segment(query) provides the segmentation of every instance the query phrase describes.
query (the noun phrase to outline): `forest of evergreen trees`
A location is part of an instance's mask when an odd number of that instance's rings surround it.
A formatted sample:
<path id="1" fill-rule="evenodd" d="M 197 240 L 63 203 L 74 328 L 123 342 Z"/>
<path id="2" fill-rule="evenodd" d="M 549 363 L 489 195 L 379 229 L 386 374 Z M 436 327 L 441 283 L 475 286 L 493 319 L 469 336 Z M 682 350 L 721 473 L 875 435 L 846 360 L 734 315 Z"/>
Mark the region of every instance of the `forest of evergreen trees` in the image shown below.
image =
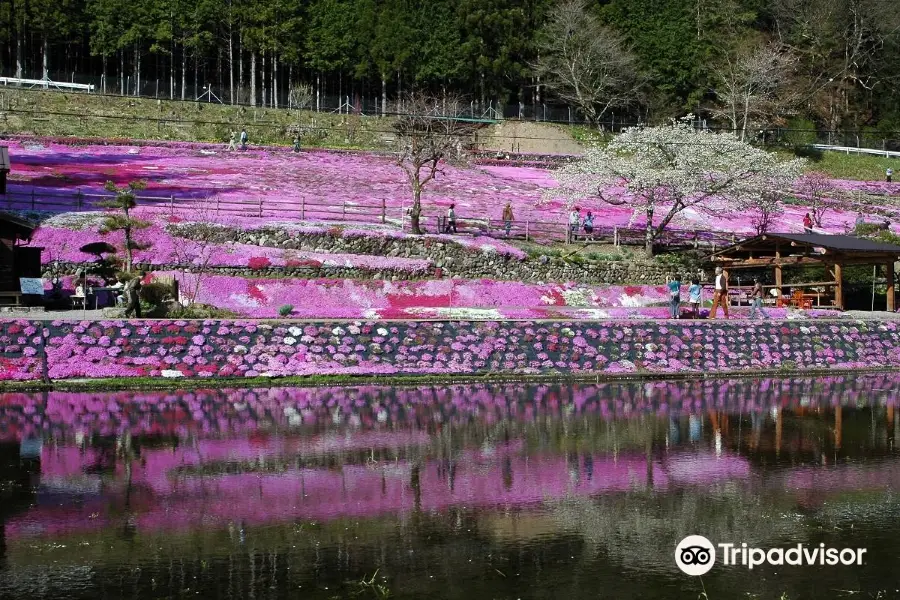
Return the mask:
<path id="1" fill-rule="evenodd" d="M 290 87 L 304 83 L 320 94 L 392 99 L 411 89 L 456 92 L 483 106 L 492 103 L 534 106 L 548 101 L 580 106 L 542 77 L 538 63 L 561 49 L 559 29 L 547 28 L 558 3 L 549 0 L 135 0 L 7 0 L 0 5 L 2 46 L 0 65 L 5 76 L 60 79 L 95 77 L 112 93 L 137 93 L 189 99 L 208 82 L 223 100 L 269 106 L 284 103 Z M 606 104 L 622 118 L 656 121 L 689 111 L 735 125 L 804 123 L 831 130 L 900 131 L 898 77 L 900 70 L 900 12 L 892 0 L 589 0 L 582 6 L 601 38 L 617 39 L 614 51 L 627 54 L 627 60 L 610 62 L 609 71 L 635 70 L 628 96 Z M 599 50 L 601 61 L 610 48 Z"/>

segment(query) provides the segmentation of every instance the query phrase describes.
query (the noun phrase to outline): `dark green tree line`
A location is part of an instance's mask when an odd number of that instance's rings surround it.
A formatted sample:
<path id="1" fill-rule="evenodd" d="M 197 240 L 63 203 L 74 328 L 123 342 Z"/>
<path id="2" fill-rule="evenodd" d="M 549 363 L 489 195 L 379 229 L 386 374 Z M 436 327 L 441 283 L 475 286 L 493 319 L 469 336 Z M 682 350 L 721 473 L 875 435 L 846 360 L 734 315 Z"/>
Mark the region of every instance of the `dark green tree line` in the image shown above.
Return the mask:
<path id="1" fill-rule="evenodd" d="M 0 67 L 5 75 L 31 78 L 105 75 L 105 89 L 109 93 L 148 94 L 154 85 L 162 97 L 192 99 L 211 83 L 222 100 L 272 106 L 285 102 L 290 88 L 304 82 L 322 96 L 379 98 L 379 110 L 389 110 L 395 100 L 410 90 L 462 95 L 485 111 L 499 104 L 534 105 L 566 97 L 536 65 L 554 64 L 545 34 L 552 15 L 562 0 L 430 0 L 201 0 L 6 0 L 0 4 Z M 585 0 L 586 21 L 613 32 L 630 59 L 610 62 L 610 78 L 618 65 L 636 72 L 627 76 L 644 84 L 634 97 L 616 101 L 620 119 L 659 121 L 688 111 L 711 117 L 724 96 L 734 98 L 737 83 L 753 78 L 735 71 L 763 47 L 773 47 L 790 59 L 791 72 L 776 79 L 790 91 L 772 90 L 770 96 L 795 100 L 774 110 L 755 110 L 777 125 L 794 118 L 814 121 L 820 127 L 836 130 L 875 127 L 900 130 L 900 13 L 886 0 Z"/>

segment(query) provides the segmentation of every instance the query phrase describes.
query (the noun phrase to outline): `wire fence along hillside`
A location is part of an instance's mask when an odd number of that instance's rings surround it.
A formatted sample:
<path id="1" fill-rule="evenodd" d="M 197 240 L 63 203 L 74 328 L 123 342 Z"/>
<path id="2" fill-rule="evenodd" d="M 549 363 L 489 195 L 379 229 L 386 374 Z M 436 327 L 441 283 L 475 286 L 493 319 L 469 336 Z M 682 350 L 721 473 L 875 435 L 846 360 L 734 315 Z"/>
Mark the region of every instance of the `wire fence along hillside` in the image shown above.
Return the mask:
<path id="1" fill-rule="evenodd" d="M 295 201 L 278 201 L 258 199 L 234 200 L 216 197 L 204 198 L 141 195 L 136 197 L 140 206 L 170 213 L 185 218 L 245 217 L 278 220 L 291 220 L 384 225 L 410 231 L 409 206 L 389 206 L 385 200 L 331 202 L 326 200 L 300 198 Z M 457 232 L 462 235 L 485 236 L 500 239 L 515 239 L 545 243 L 595 242 L 639 246 L 644 245 L 646 232 L 641 228 L 631 228 L 596 224 L 592 234 L 573 233 L 564 218 L 556 222 L 527 219 L 514 220 L 508 233 L 504 222 L 499 219 L 458 218 L 456 222 Z M 0 198 L 0 209 L 19 211 L 52 212 L 73 212 L 104 211 L 101 203 L 115 197 L 108 194 L 50 192 L 35 188 L 30 191 L 12 190 Z M 721 247 L 735 242 L 740 236 L 730 232 L 703 230 L 683 230 L 673 229 L 664 232 L 655 243 L 673 248 Z M 437 211 L 424 210 L 420 218 L 420 226 L 428 233 L 443 233 L 446 225 L 444 214 Z"/>

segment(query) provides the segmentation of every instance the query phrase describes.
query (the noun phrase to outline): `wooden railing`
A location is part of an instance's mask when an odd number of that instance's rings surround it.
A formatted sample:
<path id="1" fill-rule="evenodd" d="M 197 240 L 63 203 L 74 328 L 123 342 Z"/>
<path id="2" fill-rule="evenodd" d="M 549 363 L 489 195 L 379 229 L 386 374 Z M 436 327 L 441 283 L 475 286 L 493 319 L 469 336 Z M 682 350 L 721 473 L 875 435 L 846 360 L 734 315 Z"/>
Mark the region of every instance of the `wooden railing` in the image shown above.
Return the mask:
<path id="1" fill-rule="evenodd" d="M 389 206 L 384 198 L 337 203 L 323 199 L 300 198 L 290 201 L 259 198 L 255 199 L 237 200 L 218 197 L 189 197 L 137 195 L 138 205 L 180 213 L 184 212 L 196 219 L 203 215 L 232 216 L 296 220 L 307 220 L 390 225 L 406 231 L 410 228 L 409 206 Z M 581 231 L 573 233 L 566 222 L 548 222 L 529 218 L 513 220 L 507 237 L 505 223 L 500 219 L 457 218 L 456 225 L 458 233 L 549 243 L 605 243 L 614 245 L 644 246 L 646 233 L 645 229 L 597 225 L 590 236 Z M 111 194 L 56 192 L 34 188 L 29 191 L 11 191 L 0 197 L 0 209 L 54 212 L 77 212 L 102 210 L 100 203 L 113 198 Z M 732 233 L 708 231 L 666 230 L 655 240 L 656 245 L 671 248 L 715 248 L 735 243 L 737 237 Z M 446 224 L 445 214 L 425 210 L 420 217 L 420 224 L 426 233 L 444 233 Z"/>

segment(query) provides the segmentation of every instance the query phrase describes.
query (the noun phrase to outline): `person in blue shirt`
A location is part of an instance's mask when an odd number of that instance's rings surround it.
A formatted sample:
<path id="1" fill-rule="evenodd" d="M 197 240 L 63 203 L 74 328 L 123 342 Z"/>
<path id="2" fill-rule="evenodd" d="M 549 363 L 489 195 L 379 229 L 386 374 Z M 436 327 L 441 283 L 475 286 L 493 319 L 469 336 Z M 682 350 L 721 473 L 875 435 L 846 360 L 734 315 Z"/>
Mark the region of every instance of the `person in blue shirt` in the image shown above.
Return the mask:
<path id="1" fill-rule="evenodd" d="M 593 226 L 593 222 L 594 218 L 591 211 L 588 211 L 585 217 L 582 225 L 584 232 L 587 236 L 591 236 L 594 230 Z"/>
<path id="2" fill-rule="evenodd" d="M 695 278 L 691 280 L 691 285 L 689 288 L 689 302 L 691 306 L 691 309 L 694 314 L 695 318 L 699 318 L 700 312 L 702 288 L 699 279 Z"/>
<path id="3" fill-rule="evenodd" d="M 670 297 L 670 314 L 671 318 L 676 319 L 678 318 L 678 310 L 680 303 L 681 280 L 677 275 L 671 275 L 667 284 Z"/>

